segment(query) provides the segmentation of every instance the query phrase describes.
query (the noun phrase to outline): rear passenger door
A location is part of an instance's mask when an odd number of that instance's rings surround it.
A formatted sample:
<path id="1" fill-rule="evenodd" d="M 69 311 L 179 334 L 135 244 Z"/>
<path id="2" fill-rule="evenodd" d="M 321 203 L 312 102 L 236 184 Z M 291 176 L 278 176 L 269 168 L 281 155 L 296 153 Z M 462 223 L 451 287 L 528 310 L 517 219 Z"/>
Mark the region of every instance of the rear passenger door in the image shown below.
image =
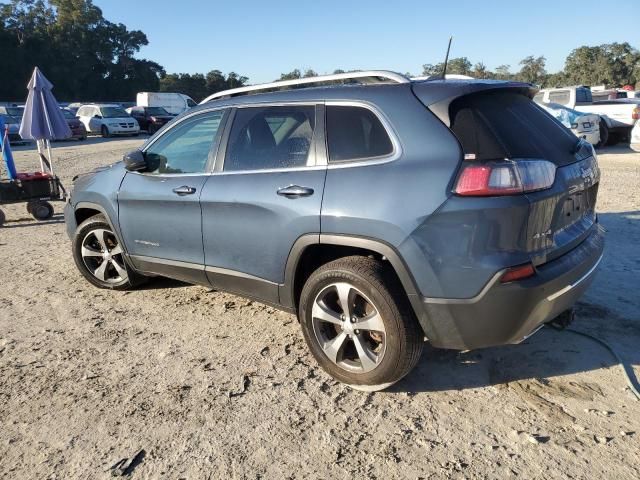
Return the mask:
<path id="1" fill-rule="evenodd" d="M 201 197 L 205 267 L 210 283 L 223 289 L 272 302 L 279 302 L 278 288 L 284 281 L 285 264 L 294 242 L 302 235 L 320 233 L 320 213 L 326 170 L 326 159 L 324 139 L 324 118 L 321 105 L 309 104 L 239 107 L 234 110 L 222 146 L 225 155 L 218 155 L 215 171 L 205 184 Z"/>

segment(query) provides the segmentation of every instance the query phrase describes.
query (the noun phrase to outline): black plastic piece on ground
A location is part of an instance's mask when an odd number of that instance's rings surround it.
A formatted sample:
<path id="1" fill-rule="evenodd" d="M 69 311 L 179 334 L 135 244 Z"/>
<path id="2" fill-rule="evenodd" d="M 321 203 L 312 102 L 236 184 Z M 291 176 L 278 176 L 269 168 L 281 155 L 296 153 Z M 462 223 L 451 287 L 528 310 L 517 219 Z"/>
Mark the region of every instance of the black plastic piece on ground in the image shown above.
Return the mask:
<path id="1" fill-rule="evenodd" d="M 549 322 L 550 326 L 551 326 L 557 329 L 562 330 L 566 329 L 575 319 L 575 308 L 570 309 L 565 311 Z"/>

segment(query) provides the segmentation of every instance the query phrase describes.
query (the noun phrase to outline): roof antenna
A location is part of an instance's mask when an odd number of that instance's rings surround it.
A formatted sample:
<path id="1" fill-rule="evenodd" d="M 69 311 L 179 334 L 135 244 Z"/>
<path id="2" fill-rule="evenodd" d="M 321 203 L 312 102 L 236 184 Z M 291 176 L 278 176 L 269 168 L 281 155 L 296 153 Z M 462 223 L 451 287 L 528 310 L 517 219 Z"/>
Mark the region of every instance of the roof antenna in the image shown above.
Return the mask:
<path id="1" fill-rule="evenodd" d="M 446 74 L 448 63 L 449 56 L 451 44 L 452 42 L 452 37 L 451 35 L 448 44 L 447 51 L 443 67 L 442 76 L 441 75 L 442 80 L 446 80 Z"/>

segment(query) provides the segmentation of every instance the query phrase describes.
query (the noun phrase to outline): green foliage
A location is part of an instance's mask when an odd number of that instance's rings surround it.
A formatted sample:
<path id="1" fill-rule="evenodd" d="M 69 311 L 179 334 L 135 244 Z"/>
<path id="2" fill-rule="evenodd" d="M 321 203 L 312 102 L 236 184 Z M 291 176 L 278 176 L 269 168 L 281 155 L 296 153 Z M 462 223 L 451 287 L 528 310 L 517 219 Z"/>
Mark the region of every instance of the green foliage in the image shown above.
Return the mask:
<path id="1" fill-rule="evenodd" d="M 530 55 L 520 61 L 521 69 L 514 77 L 516 80 L 534 84 L 541 84 L 545 79 L 547 73 L 545 69 L 546 63 L 546 59 L 544 56 L 536 57 Z"/>
<path id="2" fill-rule="evenodd" d="M 573 50 L 567 58 L 564 71 L 568 82 L 575 84 L 592 85 L 603 84 L 613 86 L 633 85 L 640 80 L 640 52 L 626 42 L 620 43 L 604 44 L 592 47 L 583 46 Z"/>
<path id="3" fill-rule="evenodd" d="M 0 4 L 0 56 L 3 65 L 2 80 L 0 84 L 0 99 L 24 100 L 27 94 L 26 85 L 34 67 L 38 65 L 54 85 L 57 98 L 70 100 L 134 99 L 136 91 L 157 90 L 160 76 L 165 72 L 160 65 L 151 61 L 134 57 L 141 47 L 148 44 L 147 36 L 139 30 L 128 30 L 124 25 L 110 22 L 104 18 L 100 9 L 89 0 L 12 0 L 8 3 Z"/>
<path id="4" fill-rule="evenodd" d="M 472 75 L 472 63 L 465 57 L 459 57 L 457 58 L 449 59 L 447 66 L 447 74 Z M 427 76 L 438 75 L 442 74 L 444 67 L 444 62 L 436 64 L 427 64 L 423 65 L 423 71 L 422 75 Z"/>
<path id="5" fill-rule="evenodd" d="M 223 90 L 240 87 L 247 83 L 248 78 L 237 74 L 232 71 L 225 76 L 220 70 L 213 70 L 205 75 L 197 73 L 193 74 L 183 73 L 162 75 L 159 84 L 159 91 L 166 92 L 173 92 L 182 93 L 188 95 L 197 102 L 212 94 Z"/>
<path id="6" fill-rule="evenodd" d="M 2 75 L 0 83 L 0 99 L 20 101 L 27 97 L 26 85 L 34 67 L 39 66 L 55 86 L 55 95 L 61 100 L 77 101 L 94 100 L 133 100 L 138 91 L 159 91 L 184 93 L 198 101 L 213 93 L 245 85 L 249 78 L 233 72 L 225 74 L 215 69 L 206 74 L 166 73 L 162 66 L 152 61 L 134 57 L 148 42 L 146 35 L 138 30 L 128 30 L 125 25 L 113 23 L 104 18 L 101 10 L 90 0 L 5 0 L 0 6 L 0 60 L 2 64 Z M 448 61 L 447 73 L 467 75 L 482 79 L 517 80 L 544 86 L 561 86 L 573 84 L 619 86 L 640 84 L 640 52 L 628 42 L 578 47 L 569 54 L 563 71 L 550 74 L 546 72 L 546 60 L 544 56 L 527 56 L 519 63 L 520 71 L 512 73 L 509 65 L 501 65 L 491 72 L 482 61 L 474 64 L 466 57 L 453 58 Z M 313 69 L 295 69 L 281 75 L 278 80 L 287 80 L 318 76 Z M 443 63 L 423 65 L 423 75 L 440 75 L 443 70 Z M 333 73 L 345 73 L 343 69 L 336 69 Z"/>

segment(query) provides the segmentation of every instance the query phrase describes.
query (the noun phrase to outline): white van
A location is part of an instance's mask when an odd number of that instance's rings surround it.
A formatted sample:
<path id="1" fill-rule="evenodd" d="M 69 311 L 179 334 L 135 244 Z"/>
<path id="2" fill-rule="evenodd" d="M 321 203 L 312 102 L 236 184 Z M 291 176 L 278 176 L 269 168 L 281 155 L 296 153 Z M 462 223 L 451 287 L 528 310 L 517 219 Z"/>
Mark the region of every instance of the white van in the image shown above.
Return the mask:
<path id="1" fill-rule="evenodd" d="M 193 99 L 186 95 L 178 93 L 160 92 L 139 92 L 137 95 L 137 106 L 146 107 L 162 107 L 170 113 L 174 115 L 177 115 L 197 105 Z"/>

